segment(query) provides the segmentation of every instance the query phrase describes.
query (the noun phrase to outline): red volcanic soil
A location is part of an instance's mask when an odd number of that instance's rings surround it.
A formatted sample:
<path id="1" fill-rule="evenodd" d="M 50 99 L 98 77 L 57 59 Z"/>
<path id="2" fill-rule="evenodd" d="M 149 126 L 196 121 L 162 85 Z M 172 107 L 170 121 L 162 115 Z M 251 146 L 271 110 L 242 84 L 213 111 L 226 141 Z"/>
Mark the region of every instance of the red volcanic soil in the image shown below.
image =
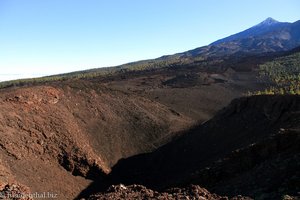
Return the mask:
<path id="1" fill-rule="evenodd" d="M 141 153 L 148 152 L 167 142 L 179 132 L 191 125 L 192 120 L 172 110 L 161 104 L 145 98 L 114 91 L 100 85 L 78 81 L 71 84 L 67 83 L 51 86 L 36 86 L 13 89 L 6 89 L 1 91 L 0 102 L 0 184 L 19 184 L 29 187 L 32 192 L 57 192 L 60 199 L 71 199 L 75 197 L 92 182 L 86 178 L 96 179 L 110 172 L 110 167 L 120 159 Z"/>

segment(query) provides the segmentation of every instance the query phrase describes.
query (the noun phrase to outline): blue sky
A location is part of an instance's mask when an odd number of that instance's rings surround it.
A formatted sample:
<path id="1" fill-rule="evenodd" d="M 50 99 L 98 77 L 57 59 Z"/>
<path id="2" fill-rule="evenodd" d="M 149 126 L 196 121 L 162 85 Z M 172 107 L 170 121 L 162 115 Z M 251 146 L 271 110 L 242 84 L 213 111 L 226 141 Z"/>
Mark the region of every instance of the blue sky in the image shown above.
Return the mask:
<path id="1" fill-rule="evenodd" d="M 243 30 L 260 22 L 269 17 L 282 21 L 292 22 L 300 20 L 300 0 L 245 0 L 241 1 L 233 0 L 25 0 L 0 0 L 0 81 L 10 79 L 46 75 L 99 67 L 112 66 L 138 60 L 158 57 L 163 55 L 176 53 L 206 45 L 216 40 Z"/>

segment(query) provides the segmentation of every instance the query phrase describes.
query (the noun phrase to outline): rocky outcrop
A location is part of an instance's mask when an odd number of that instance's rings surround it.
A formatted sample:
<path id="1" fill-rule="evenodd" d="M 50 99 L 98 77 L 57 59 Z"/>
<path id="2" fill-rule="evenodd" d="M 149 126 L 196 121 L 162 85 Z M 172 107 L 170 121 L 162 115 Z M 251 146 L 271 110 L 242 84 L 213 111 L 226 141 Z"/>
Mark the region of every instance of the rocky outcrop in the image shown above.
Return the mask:
<path id="1" fill-rule="evenodd" d="M 29 188 L 25 186 L 18 184 L 12 183 L 10 184 L 0 184 L 0 199 L 20 200 L 33 200 L 35 196 L 31 193 L 30 192 Z"/>
<path id="2" fill-rule="evenodd" d="M 92 200 L 104 200 L 127 199 L 150 199 L 154 200 L 155 199 L 167 200 L 190 199 L 216 200 L 251 200 L 251 198 L 247 197 L 238 196 L 231 198 L 226 197 L 213 194 L 197 185 L 192 185 L 188 187 L 184 188 L 175 188 L 169 189 L 163 192 L 154 191 L 145 187 L 141 185 L 132 185 L 126 186 L 121 184 L 119 185 L 114 185 L 109 188 L 106 192 L 92 195 L 87 199 Z"/>
<path id="3" fill-rule="evenodd" d="M 299 195 L 300 185 L 298 181 L 300 176 L 299 170 L 300 166 L 300 131 L 292 130 L 282 130 L 277 134 L 273 135 L 263 140 L 245 147 L 234 151 L 228 156 L 211 164 L 211 165 L 201 170 L 193 172 L 185 181 L 200 184 L 219 194 L 234 195 L 238 193 L 255 197 L 255 199 L 279 199 L 284 195 Z"/>

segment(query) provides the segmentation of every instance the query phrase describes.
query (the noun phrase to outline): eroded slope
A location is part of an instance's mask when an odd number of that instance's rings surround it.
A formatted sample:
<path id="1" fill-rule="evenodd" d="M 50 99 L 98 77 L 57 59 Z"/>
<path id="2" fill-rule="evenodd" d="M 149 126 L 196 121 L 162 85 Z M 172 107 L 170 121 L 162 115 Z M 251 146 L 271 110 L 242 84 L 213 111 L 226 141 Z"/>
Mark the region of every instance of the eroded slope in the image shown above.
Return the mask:
<path id="1" fill-rule="evenodd" d="M 113 91 L 102 86 L 76 81 L 72 83 L 63 83 L 51 86 L 37 86 L 5 90 L 1 90 L 0 105 L 0 157 L 1 163 L 0 180 L 2 184 L 15 182 L 27 186 L 33 192 L 44 192 L 51 191 L 59 194 L 61 199 L 72 199 L 91 182 L 81 177 L 92 178 L 102 178 L 110 171 L 110 167 L 119 159 L 140 153 L 150 151 L 166 142 L 177 132 L 190 125 L 191 120 L 175 112 L 160 104 L 144 98 Z"/>
<path id="2" fill-rule="evenodd" d="M 128 184 L 142 184 L 154 188 L 159 189 L 196 183 L 218 194 L 235 195 L 241 194 L 257 198 L 263 197 L 275 199 L 287 194 L 297 195 L 300 188 L 299 181 L 299 163 L 300 143 L 299 137 L 300 119 L 300 96 L 255 96 L 235 100 L 210 121 L 191 130 L 178 139 L 160 148 L 152 153 L 140 155 L 120 161 L 112 170 L 112 177 L 115 183 L 120 182 Z"/>

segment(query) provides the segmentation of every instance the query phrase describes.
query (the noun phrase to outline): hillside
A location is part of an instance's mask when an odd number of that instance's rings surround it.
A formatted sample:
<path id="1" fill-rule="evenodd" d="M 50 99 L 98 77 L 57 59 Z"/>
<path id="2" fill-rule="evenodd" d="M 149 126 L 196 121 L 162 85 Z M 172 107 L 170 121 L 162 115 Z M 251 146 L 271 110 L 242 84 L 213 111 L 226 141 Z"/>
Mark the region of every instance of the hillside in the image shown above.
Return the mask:
<path id="1" fill-rule="evenodd" d="M 32 192 L 47 190 L 66 194 L 69 198 L 74 198 L 94 180 L 105 180 L 113 165 L 120 159 L 125 158 L 138 154 L 152 151 L 174 138 L 184 133 L 182 132 L 197 123 L 201 123 L 209 119 L 220 109 L 233 99 L 248 91 L 263 87 L 265 85 L 256 82 L 256 72 L 239 72 L 229 69 L 223 72 L 214 71 L 206 72 L 196 68 L 184 68 L 175 70 L 145 71 L 138 73 L 127 73 L 105 78 L 97 77 L 89 79 L 73 79 L 62 81 L 35 84 L 30 86 L 16 87 L 1 89 L 1 101 L 0 127 L 1 165 L 2 183 L 17 183 L 28 187 Z M 37 175 L 32 177 L 32 172 Z M 262 62 L 258 58 L 256 62 Z"/>
<path id="2" fill-rule="evenodd" d="M 274 94 L 300 94 L 300 51 L 298 47 L 289 54 L 285 56 L 282 56 L 271 61 L 260 65 L 260 74 L 261 78 L 269 80 L 270 84 L 269 88 L 264 91 L 259 93 Z"/>
<path id="3" fill-rule="evenodd" d="M 255 96 L 235 100 L 212 119 L 204 124 L 194 128 L 179 138 L 149 154 L 143 154 L 119 161 L 117 165 L 113 167 L 111 176 L 114 183 L 134 184 L 141 184 L 159 190 L 173 186 L 184 186 L 192 183 L 199 184 L 213 192 L 223 195 L 245 195 L 254 198 L 279 199 L 283 194 L 296 195 L 300 188 L 299 181 L 299 155 L 300 151 L 299 147 L 300 139 L 299 135 L 300 121 L 300 98 L 296 96 Z"/>
<path id="4" fill-rule="evenodd" d="M 47 190 L 65 194 L 68 199 L 72 199 L 84 191 L 94 181 L 106 184 L 111 167 L 120 159 L 143 153 L 150 152 L 165 144 L 169 141 L 183 134 L 185 130 L 197 123 L 202 123 L 210 118 L 233 99 L 244 94 L 249 90 L 264 88 L 265 84 L 257 82 L 258 71 L 238 72 L 224 64 L 224 70 L 204 70 L 196 67 L 190 68 L 185 67 L 174 69 L 134 72 L 126 72 L 117 75 L 105 77 L 96 77 L 88 79 L 69 79 L 60 81 L 41 83 L 20 87 L 12 87 L 1 89 L 0 105 L 1 109 L 0 120 L 1 118 L 0 129 L 1 136 L 0 143 L 1 149 L 0 154 L 1 184 L 15 183 L 33 192 Z M 257 63 L 261 63 L 266 58 L 258 58 L 236 64 L 242 68 L 253 65 L 257 68 Z"/>
<path id="5" fill-rule="evenodd" d="M 165 143 L 179 131 L 187 127 L 192 123 L 191 119 L 181 115 L 158 103 L 135 95 L 130 95 L 108 89 L 102 86 L 81 81 L 70 84 L 59 84 L 52 86 L 38 86 L 1 91 L 0 104 L 0 130 L 1 136 L 0 140 L 1 182 L 17 182 L 30 188 L 32 192 L 39 191 L 55 191 L 67 195 L 66 198 L 71 199 L 91 182 L 81 177 L 92 178 L 100 177 L 109 172 L 112 165 L 122 158 L 145 152 L 148 152 Z"/>
<path id="6" fill-rule="evenodd" d="M 264 88 L 265 84 L 257 82 L 258 72 L 254 70 L 243 72 L 236 71 L 224 63 L 224 69 L 206 70 L 201 67 L 182 68 L 133 72 L 126 72 L 112 76 L 81 79 L 67 79 L 62 81 L 40 82 L 20 87 L 9 87 L 1 90 L 0 105 L 1 109 L 0 120 L 0 131 L 1 135 L 0 146 L 1 184 L 5 185 L 9 183 L 19 184 L 33 192 L 47 190 L 65 194 L 68 199 L 72 199 L 84 191 L 93 181 L 107 183 L 107 174 L 118 160 L 139 154 L 153 151 L 162 145 L 184 133 L 183 131 L 197 123 L 201 123 L 211 118 L 216 112 L 227 104 L 233 99 L 253 90 Z M 254 68 L 266 58 L 256 58 L 235 64 L 242 68 L 250 66 Z M 227 62 L 232 64 L 237 61 Z"/>

